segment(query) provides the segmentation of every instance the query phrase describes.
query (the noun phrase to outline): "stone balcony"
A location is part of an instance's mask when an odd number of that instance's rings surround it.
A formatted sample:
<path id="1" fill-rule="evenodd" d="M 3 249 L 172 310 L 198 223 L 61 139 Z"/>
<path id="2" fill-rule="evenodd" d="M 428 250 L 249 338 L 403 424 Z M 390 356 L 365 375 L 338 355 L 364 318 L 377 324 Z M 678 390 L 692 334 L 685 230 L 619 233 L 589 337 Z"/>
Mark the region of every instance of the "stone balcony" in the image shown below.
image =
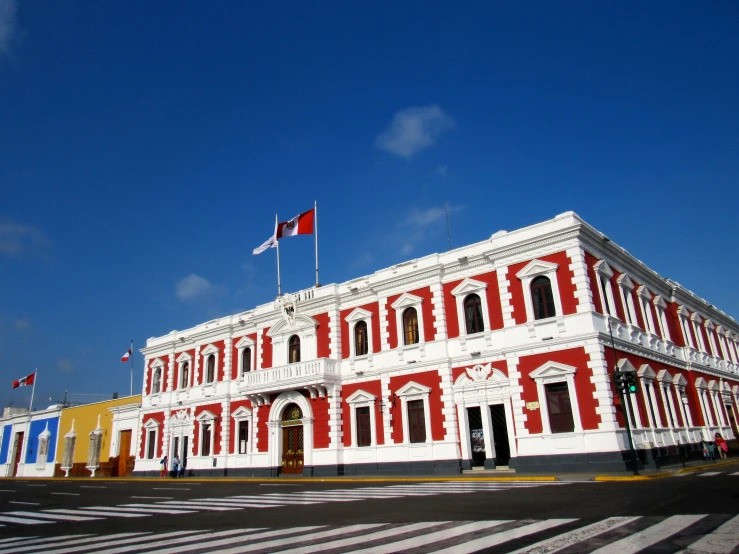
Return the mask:
<path id="1" fill-rule="evenodd" d="M 312 397 L 325 397 L 327 386 L 339 381 L 338 364 L 336 360 L 325 358 L 318 359 L 285 365 L 267 369 L 262 369 L 246 373 L 239 381 L 238 385 L 239 391 L 255 400 L 269 403 L 267 394 L 292 389 L 301 389 L 308 390 Z"/>

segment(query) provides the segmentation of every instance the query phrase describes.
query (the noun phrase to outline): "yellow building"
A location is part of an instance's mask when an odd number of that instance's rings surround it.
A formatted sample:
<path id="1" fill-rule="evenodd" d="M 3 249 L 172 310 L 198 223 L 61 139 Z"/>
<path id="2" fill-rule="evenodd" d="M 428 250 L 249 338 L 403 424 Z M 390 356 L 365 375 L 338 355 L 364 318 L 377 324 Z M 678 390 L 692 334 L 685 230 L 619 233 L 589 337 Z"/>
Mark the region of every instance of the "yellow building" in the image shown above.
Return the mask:
<path id="1" fill-rule="evenodd" d="M 137 441 L 138 415 L 141 404 L 141 396 L 137 395 L 63 409 L 60 417 L 55 476 L 94 477 L 110 477 L 130 475 L 133 469 Z"/>

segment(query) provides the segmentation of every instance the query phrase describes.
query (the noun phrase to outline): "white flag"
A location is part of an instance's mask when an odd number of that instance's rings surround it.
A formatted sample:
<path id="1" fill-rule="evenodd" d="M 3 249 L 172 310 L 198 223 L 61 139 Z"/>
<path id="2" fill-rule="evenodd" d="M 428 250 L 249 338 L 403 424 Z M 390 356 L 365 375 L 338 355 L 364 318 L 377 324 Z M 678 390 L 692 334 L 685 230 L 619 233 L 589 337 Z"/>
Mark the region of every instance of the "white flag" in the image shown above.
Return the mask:
<path id="1" fill-rule="evenodd" d="M 253 250 L 253 255 L 257 255 L 269 248 L 273 248 L 277 247 L 277 238 L 275 233 L 270 238 L 261 245 Z"/>

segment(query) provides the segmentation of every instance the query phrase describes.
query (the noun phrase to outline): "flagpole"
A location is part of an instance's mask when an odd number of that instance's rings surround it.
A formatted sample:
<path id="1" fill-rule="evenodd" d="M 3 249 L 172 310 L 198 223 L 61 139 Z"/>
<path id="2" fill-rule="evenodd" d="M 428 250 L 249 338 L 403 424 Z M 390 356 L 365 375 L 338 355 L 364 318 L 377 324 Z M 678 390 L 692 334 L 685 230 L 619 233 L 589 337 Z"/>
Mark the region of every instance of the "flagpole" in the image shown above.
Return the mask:
<path id="1" fill-rule="evenodd" d="M 320 287 L 319 280 L 318 252 L 318 228 L 317 205 L 317 201 L 314 201 L 314 239 L 315 245 L 316 281 L 316 287 Z"/>
<path id="2" fill-rule="evenodd" d="M 37 367 L 34 373 L 34 377 L 32 391 L 31 399 L 29 409 L 29 416 L 32 410 L 33 402 L 34 398 L 36 381 L 37 377 Z"/>
<path id="3" fill-rule="evenodd" d="M 130 349 L 131 353 L 130 355 L 131 359 L 130 370 L 130 396 L 133 396 L 133 384 L 134 370 L 133 349 L 133 340 L 131 340 L 131 345 Z"/>
<path id="4" fill-rule="evenodd" d="M 277 277 L 278 293 L 278 297 L 282 296 L 281 295 L 281 291 L 280 268 L 280 256 L 279 239 L 276 237 L 275 239 L 277 242 Z M 277 232 L 278 222 L 278 216 L 276 213 L 275 222 L 275 237 Z"/>

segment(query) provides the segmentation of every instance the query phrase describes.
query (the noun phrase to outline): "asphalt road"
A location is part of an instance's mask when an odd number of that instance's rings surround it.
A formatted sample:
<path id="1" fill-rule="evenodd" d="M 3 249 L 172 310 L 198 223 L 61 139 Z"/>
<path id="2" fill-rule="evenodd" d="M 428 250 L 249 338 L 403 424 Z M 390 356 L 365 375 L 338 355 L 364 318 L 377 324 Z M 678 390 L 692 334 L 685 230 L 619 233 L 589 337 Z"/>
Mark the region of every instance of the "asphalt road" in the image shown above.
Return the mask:
<path id="1" fill-rule="evenodd" d="M 211 482 L 165 479 L 157 481 L 70 481 L 0 480 L 0 554 L 43 552 L 277 552 L 346 552 L 364 549 L 368 552 L 474 552 L 511 552 L 537 544 L 536 552 L 589 552 L 601 548 L 615 552 L 676 552 L 694 544 L 694 552 L 732 552 L 739 544 L 739 476 L 738 464 L 697 473 L 648 481 L 622 482 L 498 482 L 462 480 L 453 482 L 260 482 Z"/>

